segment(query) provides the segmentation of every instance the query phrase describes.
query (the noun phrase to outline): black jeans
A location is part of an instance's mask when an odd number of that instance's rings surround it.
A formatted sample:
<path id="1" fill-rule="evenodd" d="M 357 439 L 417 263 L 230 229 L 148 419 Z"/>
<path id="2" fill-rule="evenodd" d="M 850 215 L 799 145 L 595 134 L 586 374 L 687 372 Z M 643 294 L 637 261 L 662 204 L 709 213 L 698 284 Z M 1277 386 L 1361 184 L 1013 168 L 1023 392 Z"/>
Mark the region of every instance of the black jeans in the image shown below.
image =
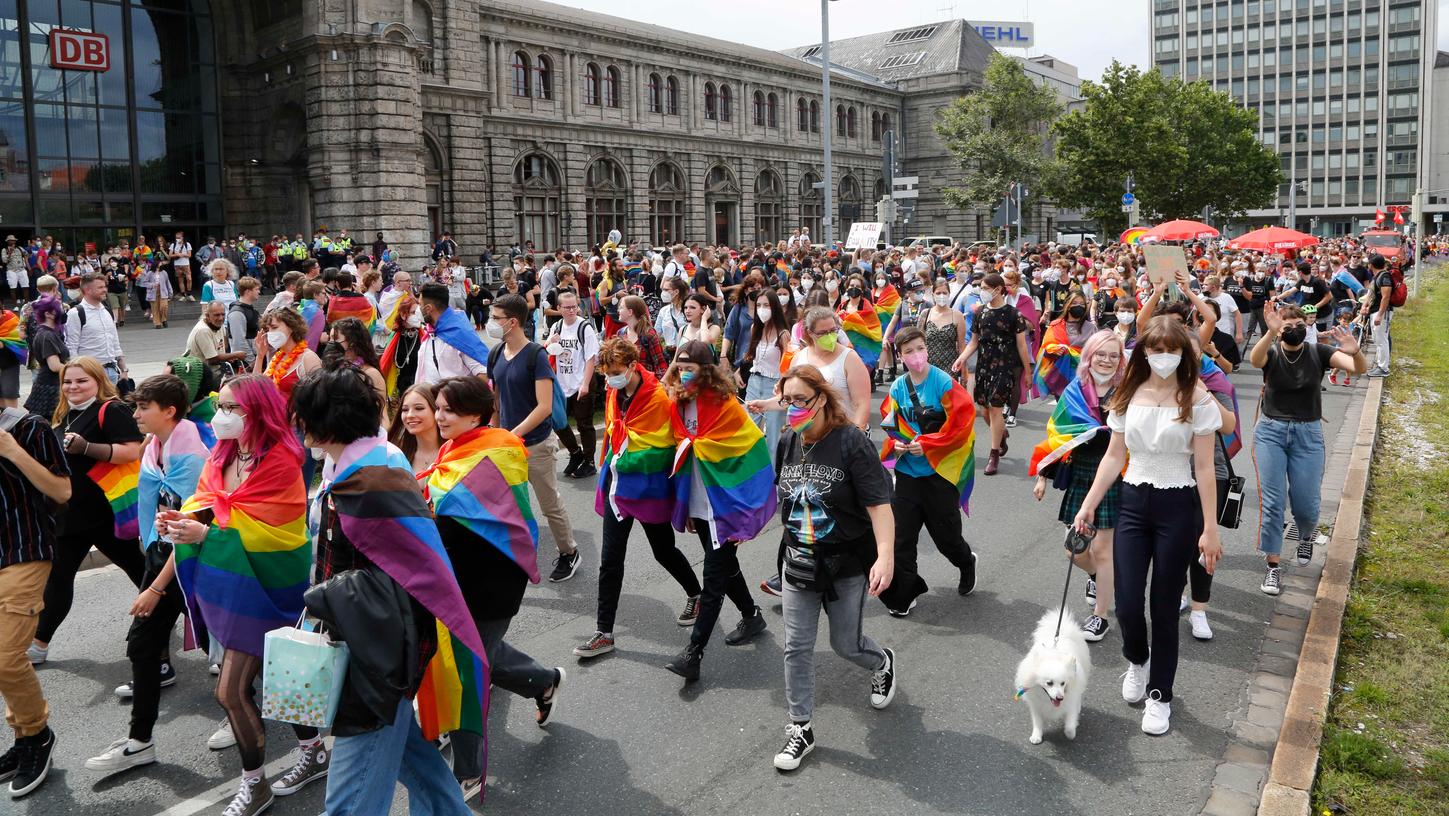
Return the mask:
<path id="1" fill-rule="evenodd" d="M 938 474 L 921 477 L 910 476 L 897 471 L 891 509 L 895 519 L 895 570 L 891 585 L 879 597 L 890 609 L 906 610 L 914 599 L 928 591 L 929 587 L 918 573 L 918 539 L 923 527 L 928 531 L 937 548 L 953 566 L 963 570 L 972 557 L 970 546 L 962 537 L 962 518 L 959 509 L 960 494 L 956 487 Z"/>
<path id="2" fill-rule="evenodd" d="M 1147 690 L 1159 692 L 1164 702 L 1171 701 L 1178 656 L 1180 599 L 1187 580 L 1188 567 L 1197 557 L 1197 540 L 1204 526 L 1196 487 L 1163 488 L 1122 483 L 1122 502 L 1114 539 L 1115 609 L 1122 633 L 1124 658 L 1137 665 L 1151 661 Z M 1151 606 L 1150 648 L 1145 607 Z M 1148 570 L 1152 570 L 1149 600 Z"/>
<path id="3" fill-rule="evenodd" d="M 707 645 L 720 615 L 724 599 L 727 595 L 743 616 L 754 615 L 756 606 L 740 567 L 735 544 L 730 542 L 714 545 L 708 521 L 697 518 L 692 520 L 705 554 L 703 569 L 703 582 L 698 617 L 693 628 L 690 641 L 691 646 L 702 652 Z"/>
<path id="4" fill-rule="evenodd" d="M 599 574 L 599 589 L 597 607 L 597 632 L 612 633 L 623 582 L 628 541 L 635 519 L 627 516 L 622 520 L 616 518 L 612 510 L 606 507 L 604 512 Z M 679 584 L 689 598 L 701 595 L 701 586 L 687 558 L 676 546 L 674 531 L 668 522 L 656 523 L 641 523 L 655 559 Z"/>
<path id="5" fill-rule="evenodd" d="M 35 640 L 48 644 L 69 613 L 73 601 L 75 577 L 83 560 L 93 545 L 113 563 L 122 569 L 137 588 L 142 586 L 145 563 L 138 539 L 116 539 L 110 527 L 86 530 L 61 536 L 56 543 L 53 565 L 44 593 L 44 608 L 39 616 Z"/>
<path id="6" fill-rule="evenodd" d="M 185 600 L 174 577 L 166 587 L 164 596 L 158 598 L 154 610 L 146 617 L 134 617 L 127 635 L 127 655 L 131 663 L 133 696 L 129 738 L 149 743 L 158 715 L 160 692 L 160 666 L 169 653 L 170 638 L 176 621 L 185 611 Z M 150 587 L 166 564 L 172 548 L 169 544 L 157 541 L 146 553 L 143 586 Z"/>
<path id="7" fill-rule="evenodd" d="M 596 451 L 596 431 L 594 425 L 594 393 L 592 389 L 583 397 L 576 394 L 566 398 L 566 409 L 568 414 L 578 426 L 578 439 L 576 439 L 573 429 L 567 426 L 555 431 L 564 448 L 574 455 L 582 453 L 588 462 L 593 462 Z"/>

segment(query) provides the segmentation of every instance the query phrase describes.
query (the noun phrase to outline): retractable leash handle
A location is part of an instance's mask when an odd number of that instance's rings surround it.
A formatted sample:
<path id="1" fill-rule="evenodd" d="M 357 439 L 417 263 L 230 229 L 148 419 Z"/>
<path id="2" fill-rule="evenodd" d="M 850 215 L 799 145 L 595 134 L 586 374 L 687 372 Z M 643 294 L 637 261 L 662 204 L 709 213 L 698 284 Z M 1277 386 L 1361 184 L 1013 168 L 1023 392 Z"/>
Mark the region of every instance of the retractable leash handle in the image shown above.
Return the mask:
<path id="1" fill-rule="evenodd" d="M 1085 553 L 1089 549 L 1090 543 L 1096 533 L 1095 528 L 1088 528 L 1090 532 L 1086 534 L 1080 534 L 1074 529 L 1068 526 L 1066 536 L 1066 548 L 1068 552 L 1067 565 L 1067 570 L 1057 624 L 1054 636 L 1054 645 L 1060 636 L 1060 629 L 1064 616 L 1071 581 L 1074 555 Z"/>

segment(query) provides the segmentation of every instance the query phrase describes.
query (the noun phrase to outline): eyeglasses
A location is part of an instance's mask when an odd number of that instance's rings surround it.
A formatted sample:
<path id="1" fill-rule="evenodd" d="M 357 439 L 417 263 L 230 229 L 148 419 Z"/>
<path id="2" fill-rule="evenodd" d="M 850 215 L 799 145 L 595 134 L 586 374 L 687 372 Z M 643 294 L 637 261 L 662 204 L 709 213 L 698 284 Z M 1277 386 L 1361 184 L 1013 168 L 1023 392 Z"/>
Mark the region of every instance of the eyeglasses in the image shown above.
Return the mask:
<path id="1" fill-rule="evenodd" d="M 236 403 L 224 403 L 218 402 L 216 405 L 217 410 L 222 413 L 229 414 L 240 414 L 242 408 L 243 407 Z"/>
<path id="2" fill-rule="evenodd" d="M 782 395 L 780 399 L 781 403 L 788 407 L 796 407 L 803 408 L 807 407 L 818 398 L 819 393 L 807 397 L 801 396 Z"/>

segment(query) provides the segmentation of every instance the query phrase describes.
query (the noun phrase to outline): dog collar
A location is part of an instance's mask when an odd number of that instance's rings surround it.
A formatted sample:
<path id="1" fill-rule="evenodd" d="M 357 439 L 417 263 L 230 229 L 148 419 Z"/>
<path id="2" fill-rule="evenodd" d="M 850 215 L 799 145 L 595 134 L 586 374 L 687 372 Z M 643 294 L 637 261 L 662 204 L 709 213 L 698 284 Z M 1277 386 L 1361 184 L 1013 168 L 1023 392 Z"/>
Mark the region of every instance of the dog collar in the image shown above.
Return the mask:
<path id="1" fill-rule="evenodd" d="M 1017 701 L 1023 698 L 1027 690 L 1025 687 L 1019 687 L 1016 691 L 1014 697 Z"/>

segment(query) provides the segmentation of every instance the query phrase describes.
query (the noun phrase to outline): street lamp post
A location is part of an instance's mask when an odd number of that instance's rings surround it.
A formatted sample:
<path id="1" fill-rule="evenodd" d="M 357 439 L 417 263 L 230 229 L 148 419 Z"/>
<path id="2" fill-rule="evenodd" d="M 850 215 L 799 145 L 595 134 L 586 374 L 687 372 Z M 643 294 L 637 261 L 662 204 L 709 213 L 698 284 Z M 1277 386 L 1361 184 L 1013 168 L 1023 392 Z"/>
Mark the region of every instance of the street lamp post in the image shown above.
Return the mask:
<path id="1" fill-rule="evenodd" d="M 832 138 L 834 123 L 830 99 L 830 64 L 829 7 L 830 0 L 821 0 L 822 18 L 822 41 L 820 53 L 822 68 L 822 89 L 824 128 L 823 138 L 824 150 L 823 196 L 824 212 L 824 239 L 827 251 L 834 243 Z"/>

